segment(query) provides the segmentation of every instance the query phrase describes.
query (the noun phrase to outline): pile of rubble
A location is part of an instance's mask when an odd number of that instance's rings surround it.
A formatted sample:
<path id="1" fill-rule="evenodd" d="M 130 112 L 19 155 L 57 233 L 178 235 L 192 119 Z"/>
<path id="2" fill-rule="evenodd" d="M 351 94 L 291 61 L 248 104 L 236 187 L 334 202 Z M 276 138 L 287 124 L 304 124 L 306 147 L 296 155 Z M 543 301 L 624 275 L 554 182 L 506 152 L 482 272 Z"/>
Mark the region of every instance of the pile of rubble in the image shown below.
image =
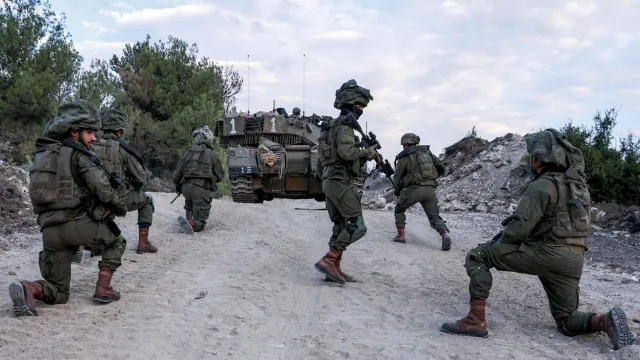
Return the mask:
<path id="1" fill-rule="evenodd" d="M 441 211 L 468 211 L 487 212 L 501 214 L 510 213 L 514 209 L 521 194 L 531 178 L 525 141 L 522 136 L 510 133 L 503 137 L 497 138 L 490 142 L 486 140 L 471 136 L 465 138 L 445 149 L 445 153 L 439 156 L 446 169 L 445 175 L 438 180 L 437 194 Z M 370 181 L 365 184 L 365 192 L 363 198 L 363 207 L 371 209 L 392 209 L 396 200 L 393 191 L 385 191 L 391 184 L 388 179 L 383 178 Z"/>
<path id="2" fill-rule="evenodd" d="M 35 228 L 36 224 L 28 191 L 28 172 L 21 168 L 0 159 L 0 235 L 7 235 L 12 234 L 15 230 L 23 231 L 29 228 Z"/>

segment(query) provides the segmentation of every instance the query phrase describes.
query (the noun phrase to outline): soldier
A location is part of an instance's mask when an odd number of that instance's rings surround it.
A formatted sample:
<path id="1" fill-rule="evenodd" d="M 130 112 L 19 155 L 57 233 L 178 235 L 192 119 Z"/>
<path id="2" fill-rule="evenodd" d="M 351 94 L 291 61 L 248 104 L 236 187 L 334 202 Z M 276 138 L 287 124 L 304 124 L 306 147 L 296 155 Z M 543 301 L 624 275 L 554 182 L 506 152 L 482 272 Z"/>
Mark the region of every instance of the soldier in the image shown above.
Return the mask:
<path id="1" fill-rule="evenodd" d="M 188 233 L 199 232 L 203 230 L 210 213 L 213 192 L 217 190 L 217 183 L 223 180 L 225 175 L 219 156 L 213 149 L 214 136 L 207 125 L 202 128 L 196 130 L 192 133 L 194 137 L 194 146 L 183 155 L 173 173 L 173 179 L 177 192 L 183 194 L 185 198 L 186 217 L 179 216 L 178 220 L 182 228 Z"/>
<path id="2" fill-rule="evenodd" d="M 301 112 L 300 108 L 296 107 L 294 107 L 292 113 L 292 117 L 296 117 L 297 118 L 301 116 Z"/>
<path id="3" fill-rule="evenodd" d="M 450 250 L 451 244 L 448 227 L 439 215 L 436 194 L 437 183 L 436 179 L 444 174 L 444 167 L 438 158 L 431 153 L 428 145 L 418 145 L 421 137 L 412 133 L 405 133 L 400 140 L 404 150 L 397 155 L 395 160 L 396 182 L 395 194 L 398 198 L 395 208 L 395 216 L 397 235 L 393 240 L 400 243 L 406 243 L 405 231 L 406 219 L 405 211 L 418 202 L 421 204 L 429 220 L 431 227 L 441 234 L 442 240 L 441 249 L 445 251 Z"/>
<path id="4" fill-rule="evenodd" d="M 315 268 L 326 276 L 326 280 L 343 284 L 357 280 L 341 271 L 340 264 L 342 255 L 346 248 L 364 236 L 367 230 L 362 214 L 361 201 L 362 195 L 363 179 L 360 173 L 361 159 L 373 159 L 378 155 L 374 147 L 363 149 L 356 146 L 354 129 L 361 130 L 358 120 L 363 113 L 363 110 L 373 98 L 369 90 L 358 85 L 355 80 L 349 80 L 340 87 L 336 92 L 334 107 L 341 111 L 339 117 L 324 122 L 321 127 L 318 150 L 320 163 L 318 167 L 322 174 L 322 188 L 326 198 L 326 204 L 330 219 L 333 223 L 333 233 L 329 241 L 329 252 L 315 264 Z"/>
<path id="5" fill-rule="evenodd" d="M 485 317 L 485 305 L 492 283 L 491 269 L 534 275 L 538 276 L 547 295 L 551 312 L 559 331 L 568 336 L 604 331 L 611 340 L 615 349 L 635 343 L 635 339 L 629 329 L 624 311 L 616 307 L 603 315 L 578 311 L 579 301 L 579 286 L 590 227 L 590 197 L 584 175 L 584 159 L 581 151 L 569 143 L 566 136 L 554 129 L 548 129 L 534 134 L 525 136 L 532 170 L 536 175 L 525 191 L 510 221 L 500 236 L 496 236 L 495 240 L 472 249 L 467 255 L 465 266 L 470 279 L 470 310 L 467 316 L 457 321 L 442 324 L 441 332 L 487 338 L 488 332 Z"/>
<path id="6" fill-rule="evenodd" d="M 65 304 L 69 299 L 72 258 L 80 246 L 89 246 L 95 255 L 102 255 L 102 260 L 98 263 L 99 275 L 93 299 L 100 302 L 112 302 L 120 299 L 120 294 L 111 287 L 110 283 L 113 273 L 121 264 L 121 259 L 126 247 L 126 241 L 113 221 L 112 216 L 125 216 L 127 208 L 114 189 L 120 179 L 110 178 L 100 165 L 100 160 L 90 150 L 95 139 L 95 132 L 100 129 L 100 115 L 96 107 L 82 99 L 59 107 L 57 116 L 48 123 L 41 137 L 36 140 L 35 158 L 30 173 L 29 195 L 42 233 L 43 249 L 39 255 L 39 265 L 43 280 L 33 281 L 20 281 L 10 284 L 9 290 L 15 316 L 36 316 L 35 299 L 48 304 Z"/>
<path id="7" fill-rule="evenodd" d="M 136 252 L 140 254 L 145 253 L 156 253 L 158 248 L 150 243 L 148 237 L 154 211 L 153 198 L 141 190 L 147 181 L 146 171 L 141 157 L 125 142 L 121 138 L 127 127 L 128 119 L 127 115 L 115 109 L 106 109 L 102 114 L 102 129 L 104 133 L 93 145 L 94 152 L 101 158 L 105 167 L 109 172 L 113 172 L 124 180 L 124 186 L 118 189 L 118 196 L 124 200 L 128 211 L 138 211 L 139 240 Z"/>

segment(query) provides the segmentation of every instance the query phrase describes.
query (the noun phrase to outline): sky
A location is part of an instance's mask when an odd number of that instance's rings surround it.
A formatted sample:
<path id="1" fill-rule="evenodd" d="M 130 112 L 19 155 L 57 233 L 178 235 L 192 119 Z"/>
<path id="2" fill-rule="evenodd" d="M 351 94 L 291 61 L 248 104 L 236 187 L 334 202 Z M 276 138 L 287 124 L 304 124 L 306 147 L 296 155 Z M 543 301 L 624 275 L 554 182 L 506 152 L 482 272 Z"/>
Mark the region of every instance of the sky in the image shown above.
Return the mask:
<path id="1" fill-rule="evenodd" d="M 296 106 L 304 109 L 306 114 L 338 116 L 333 106 L 336 89 L 351 78 L 370 90 L 374 98 L 359 121 L 379 137 L 382 155 L 392 160 L 401 149 L 400 138 L 406 132 L 418 133 L 422 144 L 429 144 L 435 154 L 464 137 L 474 126 L 478 136 L 490 140 L 510 132 L 523 135 L 541 128 L 559 127 L 568 121 L 590 125 L 596 110 L 615 106 L 619 108 L 616 136 L 624 136 L 630 131 L 640 135 L 640 20 L 640 0 L 589 0 L 567 1 L 535 0 L 444 0 L 368 0 L 364 1 L 310 0 L 243 0 L 223 1 L 157 0 L 153 1 L 85 0 L 81 7 L 78 0 L 56 0 L 51 2 L 55 12 L 65 12 L 68 29 L 87 66 L 92 58 L 109 58 L 114 54 L 120 55 L 124 44 L 144 40 L 148 33 L 154 41 L 172 36 L 197 44 L 201 54 L 223 65 L 233 65 L 245 81 L 237 106 L 239 110 L 269 111 L 274 101 L 289 112 Z"/>

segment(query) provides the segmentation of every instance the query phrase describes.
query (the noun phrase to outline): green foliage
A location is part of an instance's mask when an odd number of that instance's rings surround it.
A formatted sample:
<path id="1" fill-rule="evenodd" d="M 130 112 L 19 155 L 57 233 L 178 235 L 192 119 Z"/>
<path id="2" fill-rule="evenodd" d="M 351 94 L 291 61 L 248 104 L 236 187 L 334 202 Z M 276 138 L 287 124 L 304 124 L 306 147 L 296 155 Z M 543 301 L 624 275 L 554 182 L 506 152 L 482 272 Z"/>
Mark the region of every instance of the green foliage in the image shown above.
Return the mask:
<path id="1" fill-rule="evenodd" d="M 9 140 L 13 148 L 9 155 L 10 159 L 19 163 L 26 161 L 27 148 L 24 141 L 34 140 L 34 130 L 42 126 L 47 119 L 54 114 L 59 102 L 69 97 L 73 91 L 73 80 L 81 65 L 82 58 L 75 49 L 65 28 L 64 17 L 57 17 L 48 1 L 36 0 L 14 0 L 3 2 L 0 13 L 0 133 L 9 134 Z"/>
<path id="2" fill-rule="evenodd" d="M 612 146 L 614 129 L 618 112 L 614 107 L 603 112 L 597 111 L 593 119 L 594 123 L 593 127 L 577 126 L 570 121 L 559 130 L 567 134 L 570 142 L 581 150 L 585 158 L 587 178 L 593 200 L 597 202 L 610 202 L 614 201 L 626 205 L 640 205 L 640 139 L 632 133 L 621 139 L 618 150 Z"/>

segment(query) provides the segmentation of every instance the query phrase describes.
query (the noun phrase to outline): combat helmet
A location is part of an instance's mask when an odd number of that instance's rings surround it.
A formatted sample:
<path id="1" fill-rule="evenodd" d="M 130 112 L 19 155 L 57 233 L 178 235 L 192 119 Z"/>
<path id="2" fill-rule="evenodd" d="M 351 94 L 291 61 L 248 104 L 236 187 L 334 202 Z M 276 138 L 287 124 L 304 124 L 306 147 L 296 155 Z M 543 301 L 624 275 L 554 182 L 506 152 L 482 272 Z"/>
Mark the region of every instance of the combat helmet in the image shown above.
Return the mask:
<path id="1" fill-rule="evenodd" d="M 334 108 L 339 109 L 346 105 L 355 105 L 357 104 L 366 107 L 371 100 L 375 100 L 371 94 L 369 89 L 359 86 L 355 80 L 352 79 L 342 84 L 342 85 L 335 93 L 336 97 L 334 103 Z"/>
<path id="2" fill-rule="evenodd" d="M 575 167 L 582 174 L 585 168 L 585 162 L 581 150 L 577 148 L 569 142 L 567 135 L 555 129 L 550 128 L 539 132 L 525 135 L 524 139 L 527 145 L 528 154 L 534 156 L 543 163 L 552 164 L 565 169 L 571 166 Z"/>
<path id="3" fill-rule="evenodd" d="M 416 145 L 420 143 L 420 137 L 417 135 L 413 133 L 405 133 L 401 138 L 401 145 Z"/>
<path id="4" fill-rule="evenodd" d="M 101 115 L 102 130 L 111 130 L 116 131 L 120 130 L 124 132 L 126 130 L 128 123 L 128 117 L 125 113 L 121 112 L 114 108 L 108 108 L 103 111 Z"/>
<path id="5" fill-rule="evenodd" d="M 91 103 L 82 99 L 78 99 L 71 103 L 66 103 L 59 106 L 58 110 L 58 114 L 47 123 L 43 131 L 42 136 L 57 139 L 64 137 L 70 129 L 79 130 L 84 129 L 98 131 L 101 127 L 101 120 L 99 110 Z"/>
<path id="6" fill-rule="evenodd" d="M 212 146 L 213 144 L 214 139 L 214 135 L 213 133 L 208 126 L 209 125 L 205 125 L 204 127 L 197 129 L 192 132 L 192 136 L 194 136 L 194 144 L 196 145 L 203 144 Z"/>
<path id="7" fill-rule="evenodd" d="M 300 115 L 301 113 L 301 112 L 300 108 L 296 107 L 294 107 L 292 111 L 292 114 L 295 115 Z"/>

